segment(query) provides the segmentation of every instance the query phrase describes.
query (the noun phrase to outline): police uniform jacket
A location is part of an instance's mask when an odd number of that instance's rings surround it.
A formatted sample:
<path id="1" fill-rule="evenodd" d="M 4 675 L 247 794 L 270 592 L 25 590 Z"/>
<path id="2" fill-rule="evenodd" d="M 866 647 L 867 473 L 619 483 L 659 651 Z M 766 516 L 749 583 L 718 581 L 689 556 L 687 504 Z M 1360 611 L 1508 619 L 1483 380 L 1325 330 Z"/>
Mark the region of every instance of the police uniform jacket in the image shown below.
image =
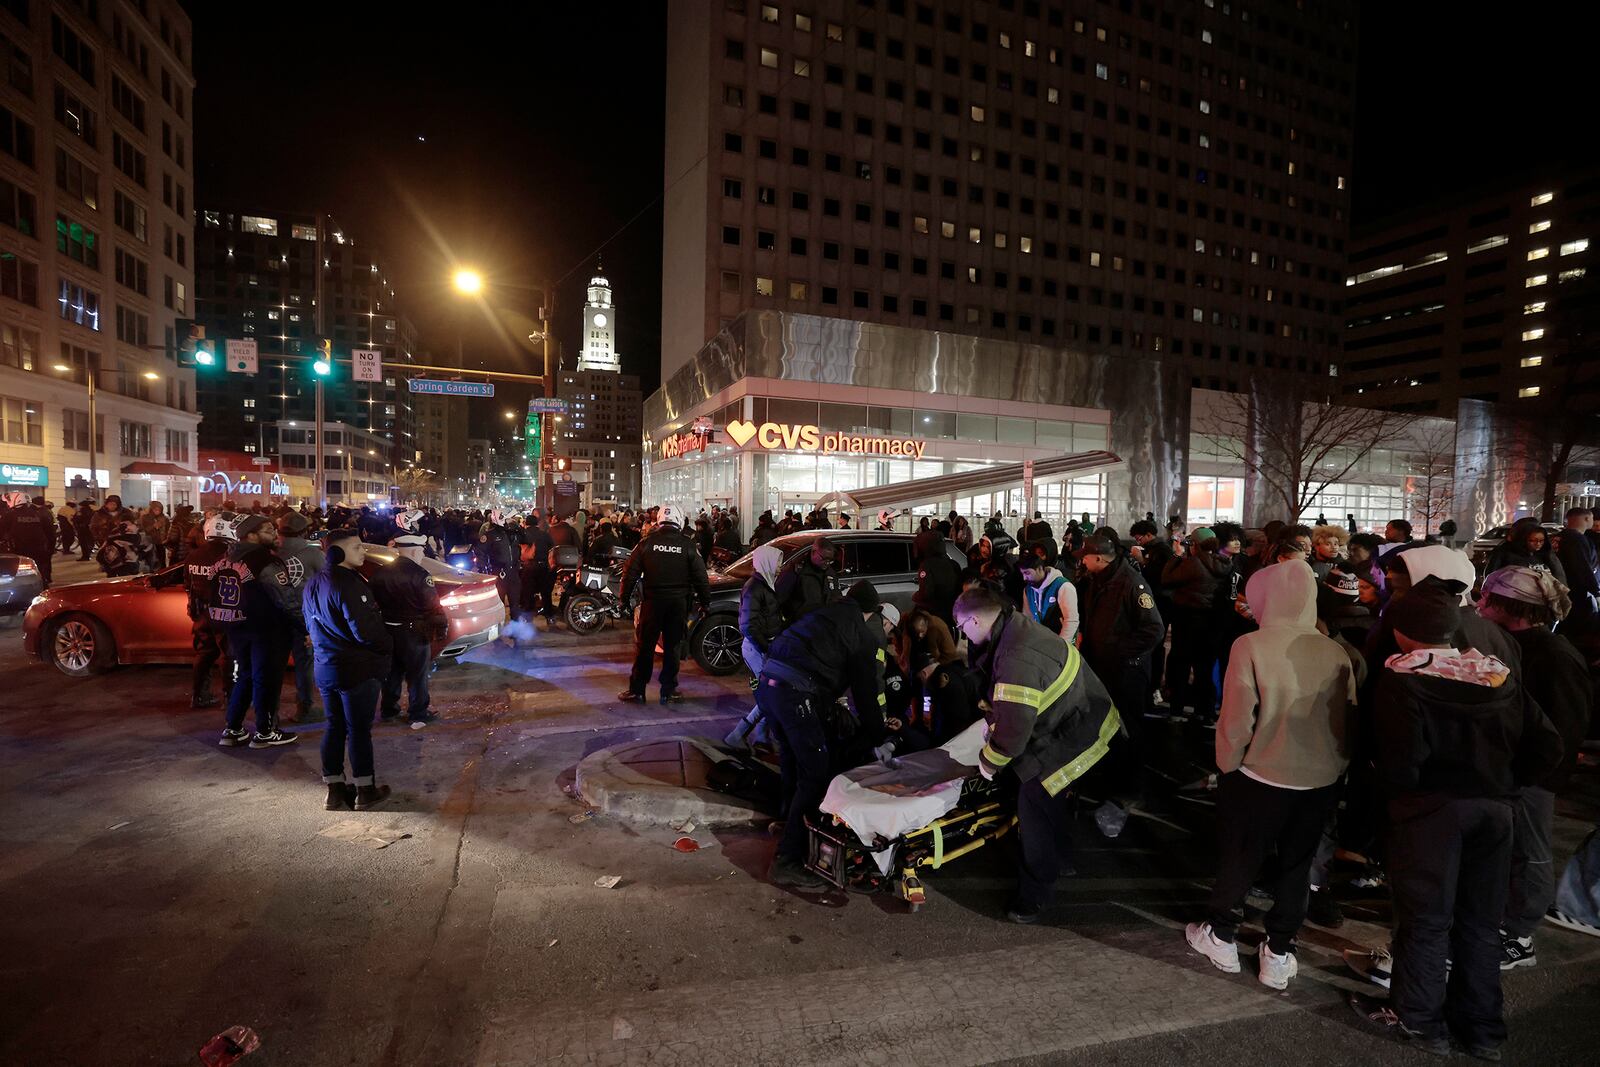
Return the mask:
<path id="1" fill-rule="evenodd" d="M 773 679 L 796 691 L 813 694 L 830 703 L 848 689 L 861 725 L 875 743 L 885 738 L 884 712 L 887 702 L 884 680 L 886 656 L 882 641 L 855 602 L 842 601 L 821 606 L 799 618 L 772 641 L 762 671 L 763 679 Z"/>
<path id="2" fill-rule="evenodd" d="M 1155 604 L 1153 591 L 1137 568 L 1126 559 L 1120 558 L 1098 574 L 1090 576 L 1079 589 L 1083 654 L 1091 663 L 1105 666 L 1126 664 L 1151 652 L 1164 637 L 1164 623 Z"/>
<path id="3" fill-rule="evenodd" d="M 316 676 L 319 683 L 347 687 L 386 677 L 391 664 L 392 641 L 368 582 L 356 571 L 341 565 L 329 565 L 308 581 L 303 593 L 303 612 L 313 646 Z"/>
<path id="4" fill-rule="evenodd" d="M 377 570 L 370 580 L 371 589 L 386 623 L 392 627 L 407 627 L 417 634 L 430 636 L 434 621 L 444 622 L 446 618 L 433 577 L 427 570 L 413 560 L 402 556 Z"/>
<path id="5" fill-rule="evenodd" d="M 693 541 L 674 525 L 659 525 L 637 545 L 624 565 L 619 593 L 626 603 L 636 581 L 643 580 L 645 601 L 661 601 L 682 600 L 693 594 L 703 608 L 709 606 L 710 593 L 705 564 Z"/>
<path id="6" fill-rule="evenodd" d="M 1074 647 L 1019 612 L 1007 609 L 997 618 L 987 643 L 977 652 L 974 666 L 984 675 L 990 731 L 979 758 L 991 772 L 1010 767 L 1023 782 L 1038 777 L 1049 795 L 1057 795 L 1104 756 L 1122 723 L 1105 688 Z"/>

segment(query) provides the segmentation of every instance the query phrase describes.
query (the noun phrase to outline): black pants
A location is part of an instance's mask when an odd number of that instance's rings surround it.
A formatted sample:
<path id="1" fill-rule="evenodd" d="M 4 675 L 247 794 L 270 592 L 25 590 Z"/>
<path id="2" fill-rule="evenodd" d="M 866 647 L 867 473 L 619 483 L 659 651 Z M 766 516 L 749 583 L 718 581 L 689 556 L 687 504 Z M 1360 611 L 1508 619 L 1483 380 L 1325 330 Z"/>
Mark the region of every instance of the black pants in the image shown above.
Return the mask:
<path id="1" fill-rule="evenodd" d="M 1113 744 L 1109 753 L 1091 769 L 1085 787 L 1093 795 L 1115 799 L 1124 806 L 1134 800 L 1148 797 L 1150 782 L 1147 726 L 1144 716 L 1150 697 L 1149 656 L 1132 661 L 1090 664 L 1091 668 L 1106 688 L 1119 714 L 1126 735 Z"/>
<path id="2" fill-rule="evenodd" d="M 804 820 L 807 814 L 815 811 L 825 795 L 832 776 L 826 734 L 817 709 L 817 698 L 763 677 L 756 691 L 757 706 L 780 735 L 780 764 L 783 796 L 787 812 L 784 832 L 777 849 L 777 856 L 802 861 L 808 857 L 808 835 Z"/>
<path id="3" fill-rule="evenodd" d="M 44 587 L 47 588 L 51 585 L 54 548 L 54 543 L 44 545 L 18 546 L 17 550 L 18 554 L 30 556 L 34 559 Z"/>
<path id="4" fill-rule="evenodd" d="M 70 523 L 59 523 L 59 529 L 60 551 L 67 554 L 72 553 L 76 540 L 76 534 Z"/>
<path id="5" fill-rule="evenodd" d="M 229 646 L 234 656 L 235 676 L 226 708 L 226 726 L 235 732 L 242 728 L 246 711 L 253 705 L 256 734 L 270 734 L 277 730 L 279 704 L 287 657 L 287 635 L 278 631 L 237 627 L 228 633 Z"/>
<path id="6" fill-rule="evenodd" d="M 1168 681 L 1173 693 L 1171 703 L 1177 708 L 1192 706 L 1200 718 L 1209 719 L 1216 715 L 1217 693 L 1212 674 L 1216 664 L 1216 621 L 1214 613 L 1206 609 L 1176 607 L 1173 623 L 1172 649 L 1167 664 Z"/>
<path id="7" fill-rule="evenodd" d="M 432 647 L 428 638 L 414 632 L 405 626 L 387 626 L 392 639 L 392 654 L 390 670 L 383 684 L 381 714 L 386 719 L 399 715 L 402 683 L 409 692 L 408 714 L 414 720 L 427 719 L 430 704 L 429 677 L 432 666 Z"/>
<path id="8" fill-rule="evenodd" d="M 655 647 L 659 638 L 663 648 L 660 682 L 662 695 L 676 691 L 679 671 L 678 653 L 687 624 L 688 602 L 681 599 L 652 599 L 647 597 L 638 610 L 635 628 L 635 660 L 630 676 L 630 690 L 643 695 L 653 670 Z"/>
<path id="9" fill-rule="evenodd" d="M 1499 964 L 1503 955 L 1499 931 L 1507 900 L 1512 858 L 1513 808 L 1506 802 L 1485 798 L 1452 798 L 1434 795 L 1396 798 L 1390 802 L 1388 866 L 1395 918 L 1390 1004 L 1407 1028 L 1429 1037 L 1444 1037 L 1447 1029 L 1468 1045 L 1499 1046 L 1506 1038 Z M 1447 980 L 1445 959 L 1452 961 Z"/>
<path id="10" fill-rule="evenodd" d="M 1329 810 L 1337 799 L 1336 785 L 1307 790 L 1284 789 L 1260 782 L 1236 770 L 1220 777 L 1217 807 L 1219 870 L 1208 907 L 1208 919 L 1218 939 L 1231 942 L 1243 917 L 1242 905 L 1270 850 L 1276 853 L 1275 877 L 1271 878 L 1274 903 L 1264 922 L 1272 952 L 1282 954 L 1290 951 L 1307 912 L 1310 870 Z"/>
<path id="11" fill-rule="evenodd" d="M 228 651 L 225 634 L 213 628 L 204 620 L 193 620 L 191 624 L 192 644 L 196 654 L 192 674 L 192 696 L 197 699 L 209 698 L 211 687 L 211 674 L 220 661 L 223 665 L 223 682 L 224 698 L 228 695 L 233 675 L 232 661 Z"/>
<path id="12" fill-rule="evenodd" d="M 80 552 L 80 561 L 88 561 L 92 558 L 93 544 L 93 539 L 88 527 L 77 528 L 78 541 Z"/>
<path id="13" fill-rule="evenodd" d="M 1037 776 L 1021 784 L 1017 796 L 1018 826 L 1018 904 L 1043 907 L 1049 903 L 1064 860 L 1070 852 L 1071 791 L 1064 789 L 1052 798 Z"/>
<path id="14" fill-rule="evenodd" d="M 521 576 L 518 564 L 513 563 L 498 571 L 496 577 L 497 587 L 502 599 L 506 603 L 508 621 L 516 619 L 521 612 Z"/>

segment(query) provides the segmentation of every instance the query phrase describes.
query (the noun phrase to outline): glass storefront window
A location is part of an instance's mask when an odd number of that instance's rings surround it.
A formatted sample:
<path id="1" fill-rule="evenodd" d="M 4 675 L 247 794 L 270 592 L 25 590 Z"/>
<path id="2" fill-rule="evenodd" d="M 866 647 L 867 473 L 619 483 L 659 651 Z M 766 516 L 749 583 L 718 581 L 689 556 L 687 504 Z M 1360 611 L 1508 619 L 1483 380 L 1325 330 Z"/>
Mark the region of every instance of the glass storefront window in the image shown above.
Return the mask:
<path id="1" fill-rule="evenodd" d="M 1073 430 L 1074 451 L 1084 451 L 1103 450 L 1108 447 L 1109 428 L 1098 424 L 1082 423 L 1073 423 Z"/>
<path id="2" fill-rule="evenodd" d="M 956 413 L 921 410 L 914 412 L 914 427 L 912 432 L 917 436 L 930 439 L 956 439 Z"/>
<path id="3" fill-rule="evenodd" d="M 861 432 L 870 428 L 868 420 L 868 410 L 865 405 L 850 405 L 822 403 L 819 407 L 819 420 L 817 424 L 821 430 L 825 430 Z"/>
<path id="4" fill-rule="evenodd" d="M 1036 420 L 1036 443 L 1038 447 L 1058 449 L 1065 453 L 1073 449 L 1072 424 L 1064 421 L 1048 420 Z"/>
<path id="5" fill-rule="evenodd" d="M 815 401 L 770 398 L 765 401 L 767 410 L 764 415 L 759 412 L 762 401 L 759 397 L 755 402 L 758 409 L 754 422 L 770 422 L 795 426 L 817 424 L 819 404 Z"/>
<path id="6" fill-rule="evenodd" d="M 1033 420 L 1000 416 L 996 419 L 997 427 L 996 441 L 1001 444 L 1031 446 L 1035 444 L 1035 429 Z"/>
<path id="7" fill-rule="evenodd" d="M 996 418 L 992 416 L 968 414 L 958 414 L 956 418 L 956 435 L 961 441 L 991 443 L 996 440 Z"/>

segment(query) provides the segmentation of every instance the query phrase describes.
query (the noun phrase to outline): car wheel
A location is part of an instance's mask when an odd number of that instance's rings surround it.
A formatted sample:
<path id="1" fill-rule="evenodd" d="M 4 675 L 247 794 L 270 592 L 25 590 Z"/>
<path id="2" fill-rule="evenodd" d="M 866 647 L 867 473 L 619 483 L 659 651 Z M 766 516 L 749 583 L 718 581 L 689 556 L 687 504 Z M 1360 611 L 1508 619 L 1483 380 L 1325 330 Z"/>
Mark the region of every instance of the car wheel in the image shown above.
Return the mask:
<path id="1" fill-rule="evenodd" d="M 745 667 L 742 655 L 742 636 L 739 630 L 736 615 L 720 614 L 709 617 L 695 630 L 690 639 L 690 652 L 695 661 L 706 673 L 716 676 L 730 675 Z"/>
<path id="2" fill-rule="evenodd" d="M 91 616 L 73 613 L 51 624 L 46 636 L 46 653 L 51 663 L 64 674 L 73 677 L 85 677 L 105 672 L 115 665 L 116 658 L 113 638 L 105 625 Z"/>
<path id="3" fill-rule="evenodd" d="M 580 594 L 566 598 L 562 606 L 564 620 L 572 632 L 583 635 L 593 634 L 605 627 L 607 617 L 602 604 L 598 597 L 588 594 Z"/>

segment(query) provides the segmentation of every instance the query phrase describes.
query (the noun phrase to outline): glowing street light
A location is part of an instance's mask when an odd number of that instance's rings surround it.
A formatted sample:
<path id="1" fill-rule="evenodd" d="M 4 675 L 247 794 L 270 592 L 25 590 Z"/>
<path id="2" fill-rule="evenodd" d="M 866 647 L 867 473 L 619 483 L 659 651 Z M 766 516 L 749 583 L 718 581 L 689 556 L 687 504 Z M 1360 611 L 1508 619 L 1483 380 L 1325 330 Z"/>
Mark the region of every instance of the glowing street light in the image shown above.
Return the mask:
<path id="1" fill-rule="evenodd" d="M 468 268 L 462 268 L 455 271 L 453 278 L 453 284 L 458 292 L 468 295 L 477 295 L 483 290 L 483 277 L 478 271 Z"/>

